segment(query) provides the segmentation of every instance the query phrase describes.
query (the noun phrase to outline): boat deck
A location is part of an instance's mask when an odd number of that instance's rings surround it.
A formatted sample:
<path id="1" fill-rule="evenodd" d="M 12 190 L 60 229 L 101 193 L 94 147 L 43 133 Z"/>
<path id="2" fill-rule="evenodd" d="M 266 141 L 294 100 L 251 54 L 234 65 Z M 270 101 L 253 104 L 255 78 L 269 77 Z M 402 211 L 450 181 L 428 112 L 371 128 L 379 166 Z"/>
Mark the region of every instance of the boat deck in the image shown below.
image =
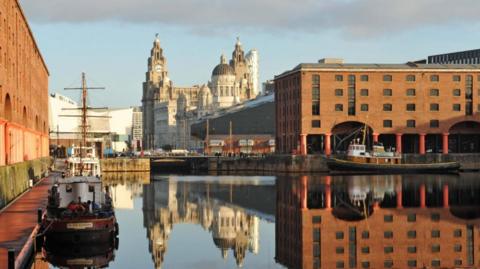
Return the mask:
<path id="1" fill-rule="evenodd" d="M 51 178 L 46 178 L 24 194 L 0 213 L 0 268 L 7 268 L 8 259 L 7 255 L 8 249 L 12 248 L 15 249 L 15 255 L 18 259 L 19 254 L 22 250 L 29 240 L 30 236 L 36 227 L 37 223 L 37 212 L 38 208 L 46 208 L 48 195 L 48 190 L 51 186 L 52 182 Z"/>

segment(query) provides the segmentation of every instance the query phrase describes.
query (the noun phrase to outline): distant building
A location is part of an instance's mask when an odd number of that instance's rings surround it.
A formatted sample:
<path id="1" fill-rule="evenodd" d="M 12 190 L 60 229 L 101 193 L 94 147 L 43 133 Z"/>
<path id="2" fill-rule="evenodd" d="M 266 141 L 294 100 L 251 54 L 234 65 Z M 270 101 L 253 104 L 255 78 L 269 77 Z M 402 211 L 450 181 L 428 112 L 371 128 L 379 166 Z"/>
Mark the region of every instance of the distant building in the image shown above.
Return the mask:
<path id="1" fill-rule="evenodd" d="M 143 118 L 142 120 L 143 113 L 141 109 L 141 107 L 134 107 L 133 110 L 132 134 L 132 149 L 137 151 L 142 149 L 143 147 L 142 143 L 143 141 Z"/>
<path id="2" fill-rule="evenodd" d="M 266 95 L 275 93 L 274 92 L 275 86 L 274 80 L 268 80 L 262 84 L 262 94 Z"/>
<path id="3" fill-rule="evenodd" d="M 274 94 L 264 96 L 260 96 L 255 99 L 243 103 L 226 109 L 220 110 L 212 114 L 197 120 L 192 123 L 190 129 L 190 134 L 199 141 L 197 151 L 204 151 L 207 153 L 237 153 L 241 152 L 246 153 L 269 153 L 273 152 L 272 145 L 275 145 L 275 109 Z M 230 133 L 232 133 L 233 140 L 230 144 Z M 207 120 L 209 127 L 209 131 L 207 135 Z M 254 143 L 254 147 L 251 147 L 251 143 Z"/>
<path id="4" fill-rule="evenodd" d="M 15 0 L 2 0 L 0 6 L 0 129 L 0 166 L 12 164 L 49 156 L 48 133 L 48 86 L 49 72 L 38 46 L 35 40 L 19 1 Z"/>
<path id="5" fill-rule="evenodd" d="M 316 153 L 329 155 L 333 152 L 344 152 L 352 139 L 363 140 L 369 146 L 374 142 L 382 142 L 386 148 L 401 153 L 480 153 L 480 103 L 477 97 L 477 92 L 480 81 L 480 65 L 454 64 L 370 64 L 308 63 L 302 64 L 275 77 L 276 133 L 277 151 L 284 153 L 312 154 Z"/>
<path id="6" fill-rule="evenodd" d="M 474 50 L 462 51 L 458 52 L 448 53 L 429 56 L 428 57 L 428 63 L 431 64 L 480 64 L 480 49 L 476 49 Z"/>
<path id="7" fill-rule="evenodd" d="M 94 110 L 87 112 L 94 117 L 87 118 L 89 127 L 87 140 L 95 145 L 99 157 L 106 151 L 123 152 L 129 150 L 131 143 L 134 108 L 120 108 L 118 109 Z M 62 156 L 66 155 L 66 149 L 74 145 L 80 145 L 81 133 L 79 128 L 81 111 L 73 109 L 79 107 L 78 103 L 68 97 L 55 93 L 50 95 L 49 102 L 50 111 L 49 115 L 50 131 L 50 144 L 54 147 L 59 147 Z"/>
<path id="8" fill-rule="evenodd" d="M 232 54 L 232 58 L 228 63 L 224 54 L 220 58 L 220 63 L 213 69 L 210 81 L 206 84 L 187 87 L 175 87 L 168 76 L 167 63 L 157 35 L 148 62 L 148 70 L 146 74 L 146 80 L 143 84 L 143 93 L 142 104 L 144 133 L 143 134 L 143 144 L 146 149 L 159 148 L 167 145 L 177 148 L 184 148 L 191 149 L 197 147 L 199 143 L 188 135 L 189 123 L 208 114 L 211 114 L 220 109 L 227 108 L 254 98 L 258 95 L 258 53 L 255 49 L 245 55 L 242 45 L 238 39 L 235 45 L 235 49 Z"/>

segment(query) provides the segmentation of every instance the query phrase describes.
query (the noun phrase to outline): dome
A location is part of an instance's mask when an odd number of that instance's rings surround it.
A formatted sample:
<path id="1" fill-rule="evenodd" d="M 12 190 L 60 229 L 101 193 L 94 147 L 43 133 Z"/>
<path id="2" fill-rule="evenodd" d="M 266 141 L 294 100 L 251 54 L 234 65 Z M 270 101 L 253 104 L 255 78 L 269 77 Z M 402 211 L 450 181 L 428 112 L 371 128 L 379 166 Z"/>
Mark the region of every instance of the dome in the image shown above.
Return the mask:
<path id="1" fill-rule="evenodd" d="M 212 76 L 230 75 L 235 75 L 235 73 L 233 69 L 230 65 L 226 64 L 218 64 L 214 69 L 212 73 Z"/>
<path id="2" fill-rule="evenodd" d="M 222 55 L 220 60 L 220 64 L 216 66 L 212 72 L 212 76 L 231 75 L 235 75 L 235 71 L 234 70 L 231 66 L 226 63 L 226 59 L 224 55 Z"/>

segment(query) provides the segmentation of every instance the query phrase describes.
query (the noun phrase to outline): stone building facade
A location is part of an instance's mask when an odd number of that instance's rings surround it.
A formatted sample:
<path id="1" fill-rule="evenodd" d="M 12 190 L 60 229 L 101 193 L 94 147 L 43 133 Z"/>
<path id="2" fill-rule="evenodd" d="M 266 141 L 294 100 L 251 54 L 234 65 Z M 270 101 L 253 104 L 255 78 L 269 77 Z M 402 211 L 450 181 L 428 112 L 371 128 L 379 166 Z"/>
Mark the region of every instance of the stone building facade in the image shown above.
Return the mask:
<path id="1" fill-rule="evenodd" d="M 0 2 L 0 126 L 0 165 L 12 164 L 47 156 L 49 155 L 48 136 L 48 81 L 49 73 L 18 0 L 5 0 Z"/>
<path id="2" fill-rule="evenodd" d="M 189 87 L 175 87 L 168 76 L 167 63 L 157 35 L 148 62 L 148 70 L 146 74 L 146 80 L 143 84 L 143 96 L 142 100 L 144 133 L 144 148 L 149 149 L 159 148 L 167 145 L 177 148 L 183 148 L 192 149 L 200 147 L 203 142 L 193 138 L 189 135 L 190 123 L 197 119 L 256 97 L 258 93 L 258 59 L 258 53 L 254 49 L 245 56 L 241 42 L 237 40 L 231 61 L 227 63 L 226 57 L 222 55 L 219 64 L 213 69 L 210 81 L 206 84 Z"/>
<path id="3" fill-rule="evenodd" d="M 298 152 L 302 154 L 319 153 L 328 154 L 344 151 L 352 139 L 365 139 L 366 143 L 382 142 L 386 148 L 402 153 L 480 153 L 480 91 L 480 66 L 455 64 L 450 65 L 409 63 L 405 64 L 347 64 L 327 61 L 311 64 L 301 64 L 275 78 L 276 122 L 276 133 L 277 151 L 284 153 Z"/>

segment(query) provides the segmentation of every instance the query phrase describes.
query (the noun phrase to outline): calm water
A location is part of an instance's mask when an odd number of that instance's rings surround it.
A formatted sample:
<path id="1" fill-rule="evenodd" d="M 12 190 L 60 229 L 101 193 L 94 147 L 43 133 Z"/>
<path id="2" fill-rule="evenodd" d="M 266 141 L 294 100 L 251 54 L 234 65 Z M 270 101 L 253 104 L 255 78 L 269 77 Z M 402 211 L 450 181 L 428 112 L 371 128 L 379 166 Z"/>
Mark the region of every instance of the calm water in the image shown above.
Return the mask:
<path id="1" fill-rule="evenodd" d="M 59 267 L 82 268 L 87 265 L 94 269 L 108 264 L 108 268 L 339 268 L 478 268 L 480 264 L 480 180 L 476 174 L 456 175 L 360 176 L 282 176 L 278 177 L 200 176 L 176 176 L 114 175 L 106 180 L 113 189 L 113 197 L 120 229 L 118 246 L 90 246 L 69 251 L 62 248 L 48 258 Z M 34 268 L 48 268 L 39 253 Z"/>

